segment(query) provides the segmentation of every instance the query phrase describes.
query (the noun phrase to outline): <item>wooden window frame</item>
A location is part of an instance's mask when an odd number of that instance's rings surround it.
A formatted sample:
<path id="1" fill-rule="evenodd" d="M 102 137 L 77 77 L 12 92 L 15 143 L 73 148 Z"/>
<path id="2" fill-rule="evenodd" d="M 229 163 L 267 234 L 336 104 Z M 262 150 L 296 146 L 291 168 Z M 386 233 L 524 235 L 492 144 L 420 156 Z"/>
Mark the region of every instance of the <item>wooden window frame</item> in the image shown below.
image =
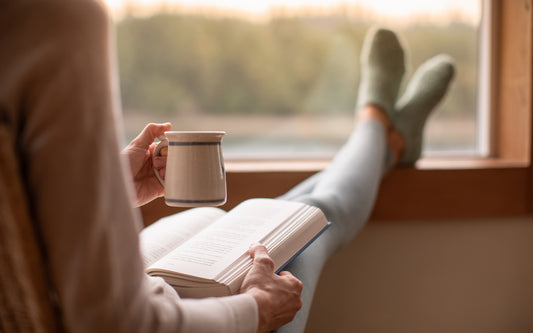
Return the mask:
<path id="1" fill-rule="evenodd" d="M 491 115 L 490 156 L 486 158 L 466 159 L 421 159 L 414 168 L 398 168 L 389 173 L 382 182 L 371 220 L 426 220 L 464 218 L 483 218 L 504 216 L 528 215 L 533 213 L 533 170 L 531 166 L 532 152 L 532 125 L 533 29 L 532 0 L 509 1 L 493 0 L 491 4 L 491 91 L 489 103 Z M 285 192 L 299 182 L 326 167 L 330 161 L 292 161 L 227 161 L 228 203 L 222 208 L 229 209 L 245 199 L 253 197 L 275 197 Z M 141 208 L 146 225 L 161 217 L 180 211 L 165 205 L 162 199 L 158 199 Z"/>

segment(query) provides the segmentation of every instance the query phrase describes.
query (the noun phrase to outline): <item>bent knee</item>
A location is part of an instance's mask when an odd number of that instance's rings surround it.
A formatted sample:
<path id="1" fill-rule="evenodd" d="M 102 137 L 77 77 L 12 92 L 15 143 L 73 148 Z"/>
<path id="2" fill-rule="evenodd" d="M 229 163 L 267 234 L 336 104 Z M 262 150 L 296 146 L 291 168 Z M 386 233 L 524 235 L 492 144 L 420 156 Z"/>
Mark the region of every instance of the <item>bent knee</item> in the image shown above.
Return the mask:
<path id="1" fill-rule="evenodd" d="M 51 21 L 66 24 L 71 24 L 75 18 L 77 22 L 83 23 L 85 21 L 96 21 L 107 20 L 108 16 L 107 10 L 104 4 L 97 0 L 81 0 L 71 1 L 49 0 L 41 0 L 34 5 L 39 7 L 39 11 L 46 11 L 46 17 Z"/>
<path id="2" fill-rule="evenodd" d="M 51 32 L 55 34 L 56 38 L 65 37 L 71 39 L 85 39 L 91 35 L 100 34 L 103 32 L 107 33 L 110 21 L 107 9 L 100 1 L 94 0 L 61 1 L 55 0 L 41 0 L 36 6 L 43 20 L 50 23 Z"/>

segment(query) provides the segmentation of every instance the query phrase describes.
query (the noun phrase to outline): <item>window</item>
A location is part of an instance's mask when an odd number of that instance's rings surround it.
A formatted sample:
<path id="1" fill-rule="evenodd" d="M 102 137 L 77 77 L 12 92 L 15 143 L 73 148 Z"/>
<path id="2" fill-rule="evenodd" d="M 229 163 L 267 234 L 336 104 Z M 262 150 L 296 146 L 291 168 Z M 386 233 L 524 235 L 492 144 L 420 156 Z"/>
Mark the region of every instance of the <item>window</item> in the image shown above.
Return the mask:
<path id="1" fill-rule="evenodd" d="M 478 51 L 486 72 L 481 75 L 482 88 L 479 93 L 487 95 L 483 107 L 490 112 L 484 115 L 487 120 L 486 131 L 488 155 L 475 158 L 451 157 L 424 159 L 415 168 L 396 169 L 383 181 L 372 219 L 379 220 L 425 219 L 476 218 L 529 214 L 533 213 L 533 168 L 530 163 L 532 142 L 531 129 L 532 125 L 533 49 L 533 0 L 511 1 L 483 0 L 484 10 L 490 8 L 483 24 L 484 44 Z M 276 162 L 245 163 L 228 162 L 228 205 L 224 208 L 230 208 L 248 197 L 271 197 L 281 194 L 297 183 L 327 165 L 327 161 L 315 162 L 280 163 Z M 147 224 L 160 217 L 178 211 L 164 205 L 163 201 L 156 200 L 143 208 L 143 215 Z M 128 79 L 123 77 L 123 84 Z"/>
<path id="2" fill-rule="evenodd" d="M 480 134 L 483 127 L 477 112 L 478 80 L 478 46 L 481 11 L 480 2 L 455 0 L 397 2 L 388 0 L 373 1 L 293 1 L 286 5 L 284 1 L 166 1 L 151 6 L 140 0 L 127 2 L 120 13 L 120 2 L 110 0 L 110 5 L 117 9 L 117 36 L 126 133 L 130 139 L 149 121 L 171 121 L 176 129 L 197 130 L 225 129 L 229 135 L 224 138 L 225 159 L 246 158 L 330 158 L 345 141 L 353 127 L 353 116 L 359 78 L 359 54 L 365 33 L 372 25 L 385 25 L 399 32 L 409 50 L 407 79 L 423 61 L 439 53 L 448 53 L 455 58 L 458 74 L 448 95 L 428 124 L 426 150 L 433 155 L 451 152 L 455 155 L 481 155 L 486 145 Z"/>

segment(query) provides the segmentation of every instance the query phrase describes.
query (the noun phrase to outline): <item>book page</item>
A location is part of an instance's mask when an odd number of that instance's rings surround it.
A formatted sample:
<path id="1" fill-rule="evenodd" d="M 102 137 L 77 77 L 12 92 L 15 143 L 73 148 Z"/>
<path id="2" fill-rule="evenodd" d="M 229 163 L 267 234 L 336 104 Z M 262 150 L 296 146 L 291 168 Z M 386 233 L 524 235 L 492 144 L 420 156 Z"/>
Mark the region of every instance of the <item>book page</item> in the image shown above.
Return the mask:
<path id="1" fill-rule="evenodd" d="M 258 241 L 289 218 L 305 205 L 300 203 L 263 199 L 255 199 L 246 201 L 229 212 L 215 223 L 200 232 L 193 238 L 187 241 L 153 265 L 150 269 L 160 269 L 169 270 L 192 276 L 196 276 L 207 279 L 213 279 L 231 264 L 248 251 L 250 244 Z"/>
<path id="2" fill-rule="evenodd" d="M 145 267 L 148 267 L 183 243 L 227 213 L 221 209 L 213 207 L 203 207 L 189 210 L 163 218 L 144 229 L 140 234 L 140 245 Z"/>

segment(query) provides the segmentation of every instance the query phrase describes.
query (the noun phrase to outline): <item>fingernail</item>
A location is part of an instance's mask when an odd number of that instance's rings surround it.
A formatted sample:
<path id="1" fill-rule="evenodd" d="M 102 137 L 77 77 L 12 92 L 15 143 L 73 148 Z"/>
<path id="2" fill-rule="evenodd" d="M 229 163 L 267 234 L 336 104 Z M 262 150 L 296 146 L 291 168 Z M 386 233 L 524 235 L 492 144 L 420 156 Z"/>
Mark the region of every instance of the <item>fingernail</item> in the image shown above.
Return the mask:
<path id="1" fill-rule="evenodd" d="M 161 164 L 163 164 L 160 158 L 155 158 L 153 162 L 155 168 L 160 168 L 164 165 Z"/>

